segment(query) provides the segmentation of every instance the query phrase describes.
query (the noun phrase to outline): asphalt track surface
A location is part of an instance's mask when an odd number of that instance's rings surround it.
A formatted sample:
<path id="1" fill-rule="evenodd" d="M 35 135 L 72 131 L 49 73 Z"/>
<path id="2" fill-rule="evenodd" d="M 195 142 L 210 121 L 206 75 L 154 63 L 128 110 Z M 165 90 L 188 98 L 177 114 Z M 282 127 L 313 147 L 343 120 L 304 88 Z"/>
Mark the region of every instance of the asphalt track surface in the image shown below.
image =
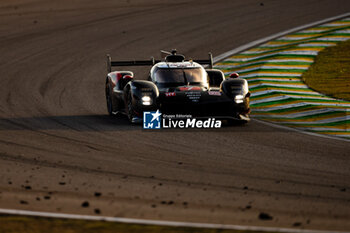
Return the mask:
<path id="1" fill-rule="evenodd" d="M 304 24 L 350 11 L 350 1 L 342 0 L 264 1 L 208 1 L 204 0 L 160 1 L 64 0 L 56 1 L 30 0 L 1 0 L 0 6 L 0 208 L 7 208 L 42 211 L 164 220 L 334 230 L 350 230 L 350 143 L 302 134 L 297 132 L 272 127 L 253 121 L 245 126 L 224 127 L 218 130 L 163 130 L 145 131 L 139 126 L 130 125 L 125 118 L 113 118 L 106 115 L 104 85 L 106 73 L 105 54 L 110 53 L 114 59 L 146 59 L 153 55 L 159 57 L 159 50 L 176 48 L 183 53 L 195 58 L 206 58 L 209 51 L 217 55 L 254 40 Z M 138 69 L 136 75 L 141 79 L 146 76 L 146 69 Z M 267 213 L 273 219 L 263 220 L 258 217 L 260 213 Z"/>

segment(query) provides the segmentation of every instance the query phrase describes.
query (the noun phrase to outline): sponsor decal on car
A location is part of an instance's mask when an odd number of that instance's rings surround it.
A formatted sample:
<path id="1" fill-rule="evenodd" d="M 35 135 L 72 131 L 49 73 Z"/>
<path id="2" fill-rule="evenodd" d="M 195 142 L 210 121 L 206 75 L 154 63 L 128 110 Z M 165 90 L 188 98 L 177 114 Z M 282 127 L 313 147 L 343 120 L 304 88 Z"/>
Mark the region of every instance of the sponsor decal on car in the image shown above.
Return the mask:
<path id="1" fill-rule="evenodd" d="M 143 123 L 143 128 L 146 129 L 161 129 L 161 128 L 165 129 L 178 128 L 182 129 L 191 128 L 221 128 L 222 122 L 214 118 L 200 119 L 194 118 L 190 115 L 183 114 L 163 115 L 158 110 L 151 112 L 144 112 Z"/>
<path id="2" fill-rule="evenodd" d="M 199 102 L 199 101 L 201 97 L 201 92 L 195 91 L 188 91 L 190 92 L 186 92 L 185 94 L 189 100 L 191 100 L 193 102 Z"/>
<path id="3" fill-rule="evenodd" d="M 201 91 L 202 90 L 201 87 L 195 86 L 192 86 L 188 87 L 180 87 L 179 90 L 182 91 Z"/>
<path id="4" fill-rule="evenodd" d="M 220 96 L 223 94 L 219 91 L 208 91 L 209 96 L 210 95 L 216 96 Z"/>
<path id="5" fill-rule="evenodd" d="M 169 97 L 176 96 L 176 92 L 166 92 L 165 95 L 167 97 Z"/>

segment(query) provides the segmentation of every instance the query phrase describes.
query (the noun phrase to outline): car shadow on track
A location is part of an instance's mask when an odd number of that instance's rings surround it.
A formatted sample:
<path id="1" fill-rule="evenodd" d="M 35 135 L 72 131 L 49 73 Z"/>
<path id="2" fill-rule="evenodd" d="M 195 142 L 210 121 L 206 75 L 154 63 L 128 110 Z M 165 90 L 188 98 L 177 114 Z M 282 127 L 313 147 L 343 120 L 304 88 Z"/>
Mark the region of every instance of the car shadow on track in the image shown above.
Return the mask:
<path id="1" fill-rule="evenodd" d="M 130 124 L 127 118 L 123 116 L 118 116 L 118 117 L 106 115 L 73 115 L 71 116 L 53 116 L 31 117 L 9 118 L 0 118 L 0 131 L 9 130 L 64 130 L 87 131 L 120 131 L 135 130 L 140 128 L 140 126 Z"/>

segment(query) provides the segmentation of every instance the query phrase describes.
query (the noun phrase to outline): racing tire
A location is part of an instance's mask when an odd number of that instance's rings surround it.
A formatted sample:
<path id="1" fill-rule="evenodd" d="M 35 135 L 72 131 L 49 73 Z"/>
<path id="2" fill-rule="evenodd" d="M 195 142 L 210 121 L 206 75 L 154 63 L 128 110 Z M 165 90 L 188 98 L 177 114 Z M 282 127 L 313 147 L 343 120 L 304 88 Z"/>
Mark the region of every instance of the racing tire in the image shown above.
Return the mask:
<path id="1" fill-rule="evenodd" d="M 134 117 L 134 111 L 135 113 L 134 107 L 132 103 L 132 96 L 131 91 L 129 91 L 127 96 L 126 107 L 127 116 L 129 120 L 129 122 L 133 123 L 132 122 L 132 121 Z"/>
<path id="2" fill-rule="evenodd" d="M 111 97 L 109 93 L 109 85 L 107 85 L 106 88 L 106 101 L 108 114 L 111 116 L 113 115 L 113 105 Z"/>

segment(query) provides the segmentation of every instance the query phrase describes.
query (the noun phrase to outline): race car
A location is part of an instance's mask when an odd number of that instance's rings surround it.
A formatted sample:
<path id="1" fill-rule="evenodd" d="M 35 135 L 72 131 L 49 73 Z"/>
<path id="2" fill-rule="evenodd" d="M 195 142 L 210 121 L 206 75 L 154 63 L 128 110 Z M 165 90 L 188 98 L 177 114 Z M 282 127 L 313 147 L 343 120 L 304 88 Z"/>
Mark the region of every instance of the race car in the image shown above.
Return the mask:
<path id="1" fill-rule="evenodd" d="M 245 123 L 249 121 L 249 115 L 250 111 L 249 102 L 250 93 L 248 89 L 248 84 L 246 80 L 238 77 L 237 73 L 232 74 L 226 80 L 222 71 L 213 68 L 213 61 L 212 54 L 209 52 L 209 59 L 203 60 L 186 60 L 184 55 L 178 54 L 176 50 L 173 50 L 167 54 L 164 60 L 155 60 L 153 57 L 149 60 L 121 61 L 112 61 L 111 56 L 107 55 L 107 68 L 108 72 L 105 85 L 105 92 L 108 112 L 110 115 L 125 114 L 131 123 L 142 123 L 143 112 L 158 111 L 164 114 L 183 114 L 190 115 L 195 118 L 202 118 L 231 119 Z M 111 71 L 114 66 L 151 66 L 147 80 L 135 80 L 134 75 L 132 71 Z"/>

